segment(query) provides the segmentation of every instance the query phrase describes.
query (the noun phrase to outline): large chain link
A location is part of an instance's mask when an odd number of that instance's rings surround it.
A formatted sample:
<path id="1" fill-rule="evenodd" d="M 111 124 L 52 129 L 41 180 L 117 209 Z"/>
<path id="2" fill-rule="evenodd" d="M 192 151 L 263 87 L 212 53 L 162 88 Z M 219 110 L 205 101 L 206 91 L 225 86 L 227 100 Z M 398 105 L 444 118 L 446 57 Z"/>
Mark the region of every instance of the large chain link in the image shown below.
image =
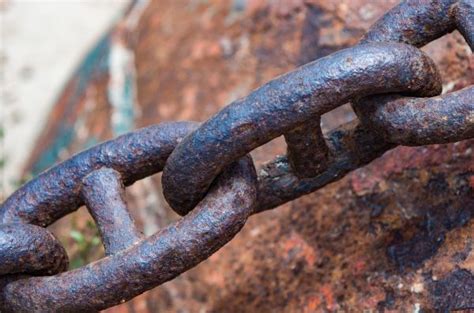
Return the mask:
<path id="1" fill-rule="evenodd" d="M 244 98 L 232 103 L 201 125 L 189 122 L 165 123 L 144 128 L 91 148 L 46 171 L 20 188 L 0 206 L 0 286 L 0 312 L 76 312 L 97 311 L 128 300 L 175 277 L 206 259 L 236 235 L 250 215 L 269 209 L 316 190 L 373 160 L 397 145 L 418 145 L 453 142 L 474 137 L 474 88 L 470 86 L 462 90 L 442 95 L 440 76 L 433 61 L 418 48 L 458 28 L 472 49 L 474 41 L 474 5 L 472 0 L 407 0 L 394 8 L 373 25 L 359 45 L 307 64 L 267 83 Z M 75 270 L 64 272 L 68 262 L 64 248 L 44 227 L 85 204 L 98 225 L 107 257 Z M 162 170 L 165 197 L 176 212 L 185 216 L 180 220 L 145 239 L 137 229 L 127 209 L 124 187 Z M 287 156 L 278 157 L 263 167 L 257 177 L 249 152 L 280 135 L 284 135 L 288 146 Z M 324 139 L 320 126 L 320 116 L 351 100 L 358 119 L 333 130 Z"/>

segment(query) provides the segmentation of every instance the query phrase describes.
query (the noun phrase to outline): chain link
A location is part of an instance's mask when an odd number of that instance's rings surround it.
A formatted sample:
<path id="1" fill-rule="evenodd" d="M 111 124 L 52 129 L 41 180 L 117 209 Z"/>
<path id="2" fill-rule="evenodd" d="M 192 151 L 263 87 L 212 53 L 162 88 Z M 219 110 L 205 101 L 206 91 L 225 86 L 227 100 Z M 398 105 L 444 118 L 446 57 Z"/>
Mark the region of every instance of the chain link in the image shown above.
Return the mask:
<path id="1" fill-rule="evenodd" d="M 46 171 L 20 188 L 0 206 L 0 276 L 0 312 L 86 312 L 100 310 L 126 301 L 175 277 L 206 259 L 236 235 L 250 215 L 269 209 L 316 190 L 373 160 L 398 145 L 419 145 L 453 142 L 474 137 L 474 90 L 473 86 L 441 96 L 441 79 L 433 61 L 418 48 L 456 29 L 462 34 L 472 49 L 474 40 L 474 6 L 471 0 L 407 0 L 394 8 L 373 25 L 358 45 L 307 64 L 267 83 L 244 98 L 232 103 L 202 124 L 187 122 L 165 123 L 144 128 L 91 148 Z M 62 217 L 78 209 L 82 204 L 86 206 L 98 226 L 107 257 L 75 270 L 64 272 L 69 262 L 64 248 L 45 227 Z M 128 211 L 124 192 L 127 185 L 163 170 L 163 193 L 173 209 L 185 217 L 147 238 L 143 238 Z M 280 135 L 284 135 L 288 146 L 287 156 L 280 156 L 261 168 L 257 177 L 249 152 Z M 350 100 L 359 119 L 332 130 L 324 138 L 320 126 L 320 116 Z"/>

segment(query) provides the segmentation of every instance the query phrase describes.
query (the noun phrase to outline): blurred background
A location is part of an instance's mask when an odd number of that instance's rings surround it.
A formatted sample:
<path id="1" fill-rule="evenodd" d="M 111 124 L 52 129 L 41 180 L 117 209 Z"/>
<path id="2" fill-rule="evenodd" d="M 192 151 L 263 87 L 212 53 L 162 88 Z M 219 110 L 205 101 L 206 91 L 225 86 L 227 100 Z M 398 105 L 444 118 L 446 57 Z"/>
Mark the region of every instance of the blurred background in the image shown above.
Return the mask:
<path id="1" fill-rule="evenodd" d="M 121 1 L 105 0 L 20 1 L 0 0 L 1 23 L 0 200 L 40 172 L 82 150 L 131 130 L 162 121 L 183 120 L 203 121 L 224 106 L 274 77 L 306 63 L 355 44 L 373 22 L 399 1 L 393 0 L 190 0 Z M 453 144 L 411 148 L 399 147 L 371 164 L 312 194 L 251 218 L 241 233 L 227 246 L 197 267 L 174 280 L 108 312 L 256 312 L 415 311 L 423 309 L 455 309 L 471 300 L 451 286 L 474 284 L 474 240 L 473 159 L 472 140 Z M 456 31 L 423 48 L 436 62 L 442 72 L 444 92 L 460 89 L 474 83 L 474 59 L 462 36 Z M 72 269 L 102 257 L 103 251 L 95 224 L 84 207 L 49 227 L 66 246 Z M 178 218 L 168 207 L 162 195 L 160 175 L 137 182 L 127 190 L 130 209 L 144 233 L 150 235 Z M 281 137 L 251 152 L 257 166 L 285 152 L 286 147 Z M 323 116 L 322 124 L 325 131 L 355 118 L 350 106 L 346 105 Z"/>
<path id="2" fill-rule="evenodd" d="M 48 115 L 66 83 L 87 53 L 95 46 L 97 42 L 122 15 L 130 2 L 125 0 L 79 1 L 21 1 L 2 0 L 0 4 L 1 16 L 1 49 L 0 53 L 1 77 L 1 130 L 2 137 L 1 164 L 1 198 L 11 193 L 21 180 L 25 164 L 39 134 L 45 125 Z"/>

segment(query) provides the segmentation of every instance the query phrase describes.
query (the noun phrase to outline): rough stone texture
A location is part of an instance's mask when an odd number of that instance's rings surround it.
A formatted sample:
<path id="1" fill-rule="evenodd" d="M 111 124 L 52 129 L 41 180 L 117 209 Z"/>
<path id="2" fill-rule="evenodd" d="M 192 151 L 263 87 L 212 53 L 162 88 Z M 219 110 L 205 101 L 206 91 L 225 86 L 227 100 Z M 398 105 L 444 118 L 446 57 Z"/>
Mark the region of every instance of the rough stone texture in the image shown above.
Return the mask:
<path id="1" fill-rule="evenodd" d="M 474 216 L 473 140 L 459 143 L 415 148 L 401 147 L 319 191 L 276 209 L 253 217 L 233 241 L 201 265 L 172 281 L 108 312 L 309 312 L 381 310 L 396 312 L 427 310 L 467 309 L 473 307 L 474 254 L 473 250 Z M 135 56 L 137 97 L 135 124 L 139 126 L 171 120 L 204 120 L 231 101 L 246 94 L 264 82 L 301 64 L 356 43 L 370 24 L 398 1 L 246 0 L 222 1 L 161 0 L 150 3 L 143 13 L 136 28 L 125 37 Z M 78 77 L 72 80 L 52 116 L 27 170 L 38 170 L 49 162 L 57 160 L 112 135 L 110 118 L 112 109 L 107 99 L 108 71 L 97 69 L 84 85 L 77 84 Z M 454 33 L 424 47 L 440 67 L 445 91 L 457 90 L 474 82 L 474 59 L 459 33 Z M 162 201 L 159 179 L 151 179 L 135 185 L 127 191 L 139 226 L 150 232 L 176 218 Z M 252 152 L 257 165 L 285 152 L 286 146 L 281 137 Z M 353 118 L 351 108 L 344 106 L 323 117 L 323 128 L 327 130 Z M 70 226 L 70 217 L 55 225 L 60 239 Z"/>

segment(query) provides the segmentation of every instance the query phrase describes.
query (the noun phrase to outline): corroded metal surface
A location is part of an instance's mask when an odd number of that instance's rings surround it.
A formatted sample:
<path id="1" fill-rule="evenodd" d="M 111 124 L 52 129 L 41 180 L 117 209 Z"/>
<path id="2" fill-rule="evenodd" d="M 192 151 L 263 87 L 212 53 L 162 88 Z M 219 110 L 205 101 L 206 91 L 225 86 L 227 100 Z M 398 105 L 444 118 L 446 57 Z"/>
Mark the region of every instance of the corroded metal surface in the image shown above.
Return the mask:
<path id="1" fill-rule="evenodd" d="M 440 78 L 432 61 L 418 49 L 403 44 L 366 44 L 343 50 L 303 66 L 294 71 L 269 82 L 246 97 L 232 103 L 208 120 L 182 142 L 172 153 L 163 171 L 163 184 L 165 197 L 176 212 L 182 215 L 186 214 L 204 195 L 214 179 L 223 168 L 237 157 L 244 155 L 261 145 L 303 124 L 308 118 L 325 113 L 345 103 L 355 97 L 387 92 L 412 92 L 427 96 L 438 95 L 441 90 Z"/>
<path id="2" fill-rule="evenodd" d="M 329 111 L 351 99 L 381 93 L 400 93 L 419 92 L 419 96 L 432 96 L 440 93 L 440 81 L 436 79 L 436 70 L 430 62 L 420 59 L 414 61 L 410 53 L 400 51 L 392 55 L 397 49 L 387 43 L 392 41 L 403 42 L 420 46 L 455 29 L 454 17 L 449 13 L 455 1 L 435 1 L 431 3 L 420 1 L 405 1 L 393 9 L 371 28 L 362 41 L 363 45 L 341 51 L 308 64 L 294 71 L 269 82 L 255 91 L 245 98 L 235 101 L 205 123 L 188 137 L 183 142 L 172 154 L 164 170 L 163 179 L 165 197 L 176 212 L 182 215 L 186 214 L 203 196 L 218 173 L 236 157 L 243 155 L 274 138 L 300 126 L 306 119 L 313 118 Z M 468 128 L 473 129 L 473 121 L 469 116 L 472 103 L 464 111 L 468 112 L 465 120 Z M 372 46 L 371 42 L 388 42 L 383 46 Z M 289 147 L 296 150 L 310 149 L 304 143 L 302 147 Z M 310 134 L 303 133 L 296 135 L 310 138 Z M 458 140 L 465 139 L 462 129 Z M 446 125 L 457 124 L 449 120 Z M 390 51 L 381 51 L 388 46 Z M 442 115 L 449 119 L 452 115 Z M 296 141 L 290 138 L 290 144 Z M 308 132 L 314 131 L 310 126 Z M 212 137 L 212 141 L 204 139 Z M 312 160 L 315 165 L 318 160 Z M 454 133 L 454 126 L 450 131 Z"/>
<path id="3" fill-rule="evenodd" d="M 84 202 L 81 196 L 82 179 L 94 171 L 103 167 L 112 168 L 121 174 L 123 183 L 129 185 L 140 179 L 161 171 L 169 154 L 171 153 L 178 142 L 196 127 L 196 123 L 182 122 L 176 123 L 165 123 L 141 129 L 89 149 L 54 167 L 30 181 L 10 196 L 0 207 L 0 219 L 3 223 L 18 222 L 29 223 L 42 226 L 47 226 L 61 217 L 79 208 Z"/>
<path id="4" fill-rule="evenodd" d="M 384 154 L 367 166 L 313 194 L 253 217 L 239 235 L 227 246 L 197 268 L 127 304 L 114 308 L 109 312 L 173 312 L 177 311 L 292 312 L 362 311 L 366 310 L 409 311 L 434 309 L 433 295 L 425 280 L 444 281 L 457 266 L 473 274 L 472 235 L 474 231 L 472 208 L 472 141 L 455 144 L 414 148 L 398 148 Z M 300 1 L 238 1 L 245 4 L 242 10 L 231 7 L 230 2 L 210 1 L 187 12 L 180 10 L 184 2 L 174 1 L 152 3 L 141 22 L 137 56 L 139 102 L 146 113 L 140 120 L 141 124 L 170 119 L 194 119 L 203 120 L 231 99 L 242 96 L 265 81 L 305 63 L 356 43 L 373 21 L 399 1 L 310 1 Z M 473 83 L 473 58 L 459 33 L 453 33 L 424 48 L 440 67 L 445 90 L 457 90 Z M 410 242 L 419 252 L 424 245 L 430 247 L 418 261 L 418 269 L 405 267 L 403 271 L 388 255 L 389 247 L 400 245 L 396 251 L 400 256 L 404 241 L 432 226 L 432 212 L 437 212 L 436 224 L 445 238 L 441 243 L 435 240 L 440 233 L 429 231 L 416 246 L 417 238 Z M 284 142 L 278 139 L 251 153 L 258 164 L 285 152 Z M 346 107 L 323 117 L 323 130 L 331 129 L 350 119 Z M 444 288 L 436 297 L 438 303 L 456 296 L 456 288 Z M 239 13 L 237 22 L 227 22 L 226 17 Z M 166 29 L 173 29 L 178 36 L 169 36 Z M 183 90 L 182 94 L 167 92 L 176 88 Z M 276 161 L 274 168 L 284 172 L 289 166 L 279 168 Z M 380 225 L 375 236 L 373 224 Z M 152 73 L 158 73 L 158 80 L 154 79 Z"/>
<path id="5" fill-rule="evenodd" d="M 329 149 L 323 135 L 321 127 L 321 120 L 320 116 L 316 116 L 305 122 L 305 125 L 297 127 L 293 129 L 285 135 L 285 140 L 287 144 L 287 156 L 293 170 L 299 177 L 312 177 L 316 176 L 327 168 L 327 163 L 329 160 Z"/>
<path id="6" fill-rule="evenodd" d="M 331 131 L 328 135 L 327 140 L 329 148 L 329 154 L 333 156 L 330 163 L 326 164 L 325 171 L 311 178 L 301 178 L 293 172 L 286 156 L 277 157 L 275 160 L 263 165 L 259 173 L 259 192 L 258 211 L 262 211 L 267 210 L 314 191 L 340 179 L 349 172 L 362 166 L 374 160 L 388 150 L 394 147 L 394 145 L 383 140 L 375 133 L 362 126 L 357 121 L 353 121 Z"/>
<path id="7" fill-rule="evenodd" d="M 389 142 L 404 145 L 416 145 L 442 143 L 472 138 L 474 134 L 474 125 L 472 121 L 474 117 L 474 87 L 468 87 L 464 89 L 433 98 L 409 98 L 398 96 L 376 96 L 366 100 L 357 108 L 358 114 L 373 129 L 380 133 Z M 442 122 L 449 121 L 449 123 Z"/>
<path id="8" fill-rule="evenodd" d="M 178 222 L 167 227 L 156 234 L 108 257 L 76 270 L 50 277 L 25 278 L 20 277 L 14 281 L 2 277 L 0 299 L 0 306 L 4 312 L 86 312 L 100 310 L 125 301 L 173 278 L 204 260 L 234 237 L 243 226 L 247 218 L 255 210 L 256 192 L 256 175 L 251 157 L 245 157 L 228 168 L 219 178 L 213 189 L 204 200 L 200 202 L 193 212 Z M 116 142 L 110 142 L 104 145 L 108 155 L 119 155 L 124 147 L 120 145 L 126 136 Z M 179 131 L 172 136 L 167 127 L 156 127 L 154 134 L 158 136 L 165 135 L 171 142 L 175 142 L 180 135 Z M 164 143 L 162 150 L 159 142 L 154 144 L 153 157 L 166 158 L 168 152 Z M 152 154 L 142 153 L 134 149 L 123 151 L 128 155 L 138 156 L 142 163 Z M 88 153 L 76 158 L 83 162 L 87 161 Z M 189 127 L 189 124 L 170 124 L 174 127 Z M 129 177 L 126 172 L 122 167 L 123 177 Z M 39 260 L 43 260 L 44 252 L 39 254 Z M 62 173 L 67 170 L 63 164 Z M 144 138 L 142 131 L 140 138 Z M 56 263 L 58 258 L 53 259 Z"/>
<path id="9" fill-rule="evenodd" d="M 440 288 L 438 293 L 433 293 L 434 284 L 453 286 L 459 279 L 452 280 L 451 272 L 460 267 L 463 271 L 463 286 L 469 287 L 474 280 L 472 263 L 473 259 L 474 202 L 470 179 L 472 172 L 465 166 L 474 160 L 473 154 L 467 149 L 473 145 L 472 140 L 455 145 L 445 145 L 411 148 L 399 147 L 367 166 L 354 172 L 340 181 L 294 202 L 280 211 L 270 211 L 250 219 L 243 232 L 231 244 L 201 267 L 188 274 L 175 286 L 185 290 L 171 300 L 173 310 L 183 306 L 191 311 L 205 308 L 212 313 L 227 310 L 233 312 L 305 312 L 382 310 L 399 312 L 425 309 L 458 308 L 461 299 L 472 306 L 473 299 L 467 288 Z M 197 276 L 210 295 L 201 301 L 192 299 L 199 296 Z M 152 304 L 168 296 L 172 291 L 164 288 L 156 295 L 156 301 L 149 299 Z M 157 304 L 159 308 L 165 310 L 166 305 Z"/>
<path id="10" fill-rule="evenodd" d="M 464 0 L 436 0 L 432 1 L 416 0 L 411 0 L 402 2 L 393 8 L 371 27 L 361 42 L 401 42 L 420 47 L 446 34 L 455 30 L 456 24 L 454 14 L 459 12 L 453 8 Z"/>
<path id="11" fill-rule="evenodd" d="M 81 195 L 96 224 L 99 229 L 103 244 L 107 255 L 113 254 L 127 248 L 140 240 L 142 236 L 128 210 L 126 201 L 125 190 L 122 181 L 121 175 L 115 170 L 108 168 L 101 168 L 87 175 L 82 181 L 82 188 Z"/>
<path id="12" fill-rule="evenodd" d="M 68 258 L 66 252 L 63 247 L 49 231 L 40 227 L 32 225 L 16 223 L 4 224 L 0 224 L 0 275 L 28 272 L 40 275 L 51 275 L 59 273 L 67 269 L 68 265 Z"/>
<path id="13" fill-rule="evenodd" d="M 456 269 L 446 277 L 439 281 L 431 282 L 429 286 L 435 309 L 446 311 L 453 310 L 466 310 L 474 308 L 474 277 L 468 270 L 462 269 Z M 455 293 L 451 292 L 456 289 Z"/>
<path id="14" fill-rule="evenodd" d="M 357 171 L 336 185 L 326 187 L 324 191 L 295 202 L 298 211 L 269 212 L 250 221 L 250 225 L 226 250 L 171 284 L 158 290 L 148 303 L 154 303 L 147 310 L 182 308 L 190 311 L 206 308 L 212 311 L 230 310 L 235 311 L 304 311 L 350 309 L 397 309 L 402 310 L 432 308 L 443 310 L 468 308 L 472 306 L 471 289 L 473 275 L 469 266 L 471 251 L 469 244 L 452 249 L 453 242 L 468 243 L 472 222 L 472 179 L 465 166 L 472 160 L 471 142 L 467 141 L 456 145 L 439 146 L 409 150 L 398 148 L 362 170 Z M 352 122 L 331 131 L 324 142 L 319 136 L 314 141 L 327 144 L 328 153 L 322 153 L 321 157 L 329 157 L 324 170 L 315 177 L 304 179 L 300 173 L 294 173 L 286 157 L 279 157 L 260 171 L 257 207 L 246 213 L 260 212 L 312 191 L 341 178 L 350 171 L 370 162 L 406 138 L 394 136 L 389 142 L 382 131 L 373 132 L 367 125 L 377 119 L 372 116 L 368 121 L 361 116 L 363 124 Z M 397 103 L 397 98 L 381 99 L 383 106 L 376 111 L 383 123 L 389 125 L 399 117 L 406 118 L 411 105 L 441 102 L 437 114 L 431 115 L 426 111 L 428 120 L 437 121 L 456 97 L 465 100 L 452 110 L 461 113 L 473 110 L 469 98 L 473 88 L 429 100 L 405 98 L 408 109 L 398 108 L 395 119 L 383 112 Z M 472 137 L 470 120 L 454 113 L 452 117 L 461 129 L 454 134 L 441 123 L 437 139 L 428 136 L 429 126 L 419 139 L 416 134 L 409 134 L 407 141 L 415 145 L 427 140 L 442 142 Z M 79 188 L 66 196 L 76 200 L 69 202 L 57 192 L 69 211 L 76 210 L 86 196 Z M 79 301 L 71 310 L 85 310 L 105 307 L 105 302 L 118 303 L 118 298 L 94 300 L 94 304 Z M 301 8 L 298 0 L 270 12 L 282 18 L 290 17 Z M 27 283 L 4 281 L 0 289 L 28 294 Z M 86 180 L 100 174 L 101 169 L 89 167 L 86 172 L 72 171 L 73 176 Z M 308 17 L 319 17 L 324 13 L 316 1 L 308 1 Z M 58 293 L 53 309 L 68 310 L 59 303 L 68 295 Z M 84 269 L 68 272 L 64 276 L 85 275 Z M 20 310 L 21 306 L 10 293 L 13 310 Z M 38 286 L 48 286 L 48 278 L 37 278 Z M 187 296 L 172 291 L 174 285 L 181 286 Z M 456 82 L 458 88 L 469 82 L 469 76 Z M 461 283 L 467 288 L 453 290 L 452 286 Z M 322 211 L 303 209 L 332 206 Z M 298 63 L 308 58 L 302 50 Z M 415 120 L 412 125 L 422 125 L 424 120 Z M 60 276 L 51 278 L 57 283 L 62 281 Z M 52 217 L 45 217 L 42 222 L 53 221 Z M 20 220 L 10 211 L 9 218 Z M 112 256 L 96 263 L 107 263 Z M 345 285 L 334 284 L 342 278 Z M 256 12 L 261 12 L 261 6 L 256 4 Z M 230 53 L 223 43 L 223 53 Z M 315 26 L 308 21 L 307 30 Z M 29 310 L 36 309 L 32 300 Z M 421 6 L 426 2 L 411 2 Z M 190 94 L 185 91 L 185 103 Z M 312 40 L 307 40 L 306 45 L 311 46 Z M 448 3 L 434 1 L 435 5 Z M 454 6 L 463 3 L 451 1 Z M 194 210 L 185 219 L 195 215 Z M 121 176 L 125 173 L 115 168 Z M 269 284 L 268 275 L 273 278 Z"/>

